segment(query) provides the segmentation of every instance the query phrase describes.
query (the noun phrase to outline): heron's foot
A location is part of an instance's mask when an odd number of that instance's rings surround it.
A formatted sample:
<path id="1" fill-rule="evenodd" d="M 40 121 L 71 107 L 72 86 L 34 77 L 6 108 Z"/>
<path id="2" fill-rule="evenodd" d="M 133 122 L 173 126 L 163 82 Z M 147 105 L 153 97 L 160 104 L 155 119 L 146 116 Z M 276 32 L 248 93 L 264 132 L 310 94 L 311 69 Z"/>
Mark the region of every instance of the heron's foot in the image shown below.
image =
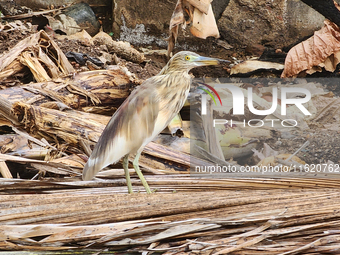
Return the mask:
<path id="1" fill-rule="evenodd" d="M 131 181 L 129 172 L 128 167 L 128 157 L 129 155 L 128 154 L 124 157 L 123 162 L 123 166 L 125 174 L 126 181 L 128 189 L 128 193 L 133 193 Z"/>
<path id="2" fill-rule="evenodd" d="M 127 182 L 128 192 L 130 194 L 134 193 L 132 189 L 132 185 L 130 181 L 130 183 Z"/>
<path id="3" fill-rule="evenodd" d="M 138 171 L 135 166 L 135 169 L 145 189 L 148 194 L 151 194 L 152 192 L 142 173 L 138 166 L 137 165 L 138 169 Z"/>
<path id="4" fill-rule="evenodd" d="M 149 187 L 149 186 L 144 177 L 140 169 L 139 168 L 138 162 L 139 161 L 135 162 L 137 160 L 134 160 L 133 165 L 136 172 L 144 187 L 147 193 L 150 194 L 152 193 L 150 188 Z"/>

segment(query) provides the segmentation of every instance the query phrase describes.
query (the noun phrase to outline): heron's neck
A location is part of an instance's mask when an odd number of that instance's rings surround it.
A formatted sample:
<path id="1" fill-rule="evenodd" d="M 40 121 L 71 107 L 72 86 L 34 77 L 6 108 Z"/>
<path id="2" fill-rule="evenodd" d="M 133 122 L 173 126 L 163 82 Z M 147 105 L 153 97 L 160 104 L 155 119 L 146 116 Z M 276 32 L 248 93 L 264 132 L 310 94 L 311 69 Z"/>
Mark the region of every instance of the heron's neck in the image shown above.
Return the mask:
<path id="1" fill-rule="evenodd" d="M 170 67 L 168 62 L 168 64 L 164 66 L 162 70 L 160 71 L 159 75 L 176 74 L 188 74 L 189 70 L 185 68 L 181 68 L 181 67 L 176 68 L 173 66 Z"/>

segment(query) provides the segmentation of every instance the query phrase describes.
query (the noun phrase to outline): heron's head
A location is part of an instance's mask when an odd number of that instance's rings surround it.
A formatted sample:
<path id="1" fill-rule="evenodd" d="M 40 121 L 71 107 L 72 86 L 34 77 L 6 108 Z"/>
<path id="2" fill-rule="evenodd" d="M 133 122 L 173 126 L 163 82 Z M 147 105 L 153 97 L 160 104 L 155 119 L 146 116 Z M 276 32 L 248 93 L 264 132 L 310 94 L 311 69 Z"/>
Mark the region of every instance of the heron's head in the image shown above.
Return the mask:
<path id="1" fill-rule="evenodd" d="M 176 53 L 169 61 L 166 66 L 162 69 L 161 73 L 165 73 L 173 71 L 188 71 L 193 68 L 201 66 L 216 65 L 217 65 L 222 62 L 228 62 L 230 61 L 213 58 L 205 57 L 204 57 L 197 54 L 193 52 L 187 51 L 183 51 Z"/>

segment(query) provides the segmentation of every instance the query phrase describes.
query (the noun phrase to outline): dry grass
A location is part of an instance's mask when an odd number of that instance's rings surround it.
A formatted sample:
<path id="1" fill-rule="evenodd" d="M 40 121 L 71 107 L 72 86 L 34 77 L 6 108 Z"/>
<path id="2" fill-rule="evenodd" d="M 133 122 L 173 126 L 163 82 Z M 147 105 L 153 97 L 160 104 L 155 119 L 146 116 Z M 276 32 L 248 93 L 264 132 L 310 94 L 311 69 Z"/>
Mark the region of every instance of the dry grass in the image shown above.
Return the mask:
<path id="1" fill-rule="evenodd" d="M 74 178 L 55 180 L 46 179 L 41 181 L 6 179 L 1 179 L 0 214 L 1 229 L 0 236 L 0 249 L 10 250 L 103 249 L 166 252 L 168 254 L 196 252 L 206 254 L 320 254 L 340 250 L 340 195 L 337 182 L 328 181 L 329 188 L 324 187 L 324 179 L 279 180 L 267 179 L 258 180 L 208 179 L 199 179 L 184 175 L 149 175 L 146 180 L 156 192 L 150 195 L 145 194 L 137 179 L 133 179 L 134 189 L 143 191 L 128 196 L 123 178 L 83 182 Z M 310 188 L 312 184 L 321 188 Z M 283 189 L 289 182 L 290 188 Z"/>

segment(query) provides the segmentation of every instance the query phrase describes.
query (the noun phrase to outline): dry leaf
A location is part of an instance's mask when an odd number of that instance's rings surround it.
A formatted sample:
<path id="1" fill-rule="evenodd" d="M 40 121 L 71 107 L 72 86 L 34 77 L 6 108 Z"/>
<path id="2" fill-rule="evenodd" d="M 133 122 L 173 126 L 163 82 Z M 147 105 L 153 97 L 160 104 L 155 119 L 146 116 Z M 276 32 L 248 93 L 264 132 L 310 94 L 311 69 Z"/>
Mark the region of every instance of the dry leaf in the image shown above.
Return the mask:
<path id="1" fill-rule="evenodd" d="M 210 36 L 212 36 L 216 38 L 220 37 L 219 33 L 215 19 L 215 17 L 212 10 L 211 3 L 209 6 L 208 13 L 206 14 L 203 13 L 199 10 L 195 8 L 193 18 L 193 23 L 191 29 L 190 27 L 190 32 L 195 36 L 200 38 L 205 39 Z"/>
<path id="2" fill-rule="evenodd" d="M 340 61 L 340 31 L 339 27 L 335 24 L 328 20 L 325 20 L 324 27 L 319 30 L 315 32 L 313 36 L 305 41 L 293 47 L 288 53 L 285 62 L 285 68 L 281 76 L 282 78 L 289 77 L 294 77 L 301 72 L 306 70 L 310 74 L 321 70 L 321 67 L 323 67 L 328 71 L 333 72 Z"/>
<path id="3" fill-rule="evenodd" d="M 171 18 L 169 27 L 170 31 L 170 35 L 168 39 L 168 55 L 170 56 L 176 42 L 178 35 L 178 30 L 180 25 L 182 25 L 184 29 L 187 23 L 192 25 L 190 29 L 191 33 L 195 36 L 204 39 L 209 36 L 219 37 L 219 33 L 214 16 L 210 2 L 210 0 L 206 0 L 202 1 L 198 0 L 178 0 L 174 11 Z M 187 21 L 185 18 L 185 12 L 188 14 L 189 18 Z"/>
<path id="4" fill-rule="evenodd" d="M 187 0 L 188 3 L 192 5 L 192 6 L 196 8 L 201 12 L 207 14 L 208 14 L 210 3 L 213 1 L 211 0 Z"/>
<path id="5" fill-rule="evenodd" d="M 244 74 L 259 70 L 282 70 L 284 67 L 284 65 L 278 63 L 270 62 L 255 60 L 246 60 L 248 61 L 241 62 L 241 63 L 236 65 L 231 68 L 230 75 L 237 74 Z"/>
<path id="6" fill-rule="evenodd" d="M 168 53 L 169 57 L 172 50 L 176 42 L 178 35 L 178 33 L 179 25 L 184 24 L 185 24 L 184 11 L 182 5 L 182 1 L 180 0 L 178 0 L 174 11 L 171 18 L 170 23 L 170 36 L 168 40 Z"/>

